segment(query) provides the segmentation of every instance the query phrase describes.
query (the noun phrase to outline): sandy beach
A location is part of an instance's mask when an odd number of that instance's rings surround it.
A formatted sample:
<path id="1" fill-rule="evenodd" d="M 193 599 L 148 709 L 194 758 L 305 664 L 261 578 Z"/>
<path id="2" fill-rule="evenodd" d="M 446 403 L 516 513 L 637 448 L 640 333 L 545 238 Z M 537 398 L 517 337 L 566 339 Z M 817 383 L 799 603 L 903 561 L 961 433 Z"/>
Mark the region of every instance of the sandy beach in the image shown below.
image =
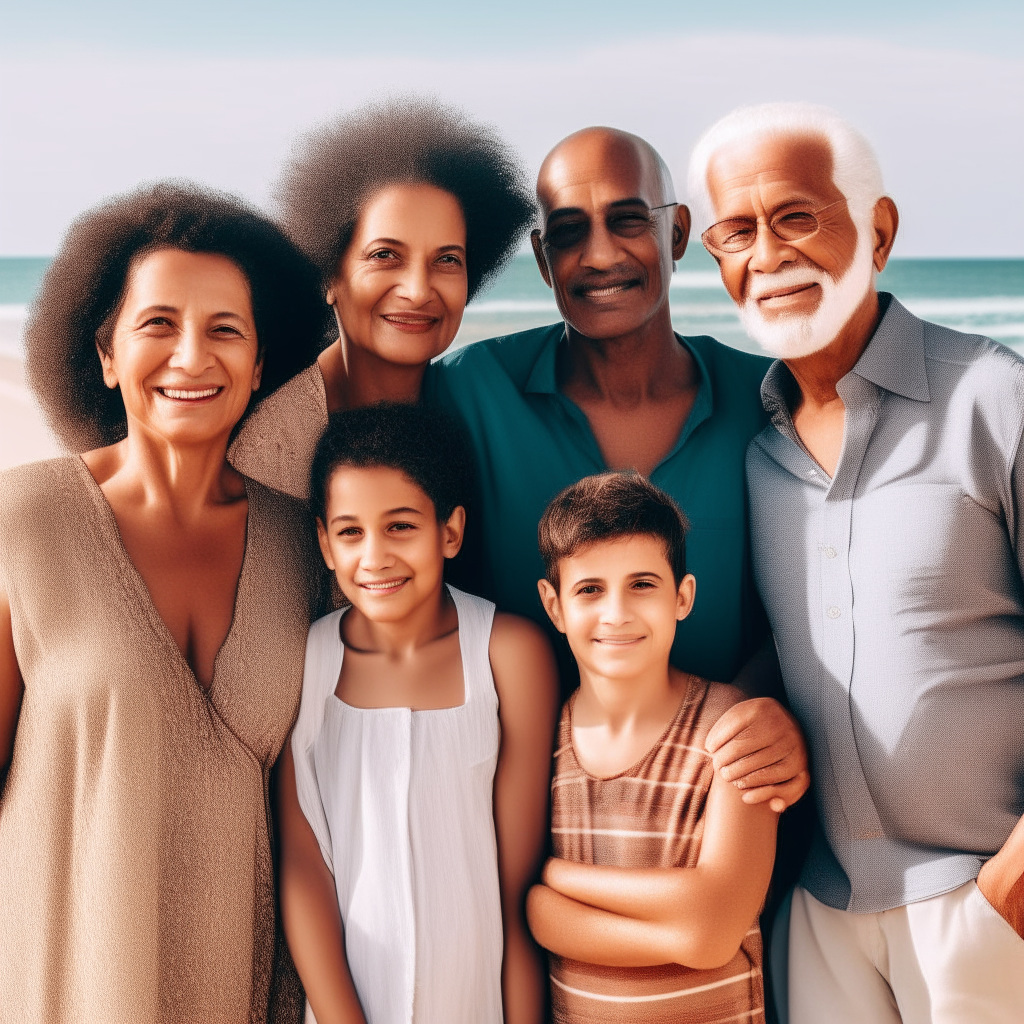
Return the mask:
<path id="1" fill-rule="evenodd" d="M 48 458 L 60 454 L 61 450 L 51 435 L 30 391 L 25 384 L 22 360 L 0 354 L 0 469 L 32 461 Z"/>

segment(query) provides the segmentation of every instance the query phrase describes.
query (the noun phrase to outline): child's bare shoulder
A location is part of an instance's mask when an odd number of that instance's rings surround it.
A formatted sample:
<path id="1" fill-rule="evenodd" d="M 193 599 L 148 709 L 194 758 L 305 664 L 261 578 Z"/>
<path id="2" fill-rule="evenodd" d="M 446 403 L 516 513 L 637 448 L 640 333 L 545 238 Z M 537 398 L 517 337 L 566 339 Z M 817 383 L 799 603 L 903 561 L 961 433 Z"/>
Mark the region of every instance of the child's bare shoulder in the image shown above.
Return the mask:
<path id="1" fill-rule="evenodd" d="M 694 732 L 703 738 L 727 711 L 735 705 L 747 699 L 747 695 L 737 687 L 731 684 L 711 681 L 692 676 L 692 685 L 699 685 L 705 689 L 694 724 Z"/>
<path id="2" fill-rule="evenodd" d="M 537 696 L 539 692 L 547 696 L 549 691 L 557 691 L 557 671 L 551 646 L 543 630 L 529 619 L 506 613 L 497 612 L 494 617 L 489 646 L 489 656 L 496 689 L 501 700 L 504 691 L 515 690 L 517 694 Z"/>

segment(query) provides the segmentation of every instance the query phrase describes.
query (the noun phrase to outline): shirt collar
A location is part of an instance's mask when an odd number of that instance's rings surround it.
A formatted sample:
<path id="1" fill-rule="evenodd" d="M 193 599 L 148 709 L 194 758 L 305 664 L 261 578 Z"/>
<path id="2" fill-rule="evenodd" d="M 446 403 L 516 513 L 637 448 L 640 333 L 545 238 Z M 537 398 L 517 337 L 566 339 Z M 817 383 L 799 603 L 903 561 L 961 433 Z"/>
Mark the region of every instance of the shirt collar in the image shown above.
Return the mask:
<path id="1" fill-rule="evenodd" d="M 855 374 L 882 389 L 914 401 L 929 402 L 930 394 L 924 352 L 924 323 L 912 314 L 890 293 L 880 292 L 878 297 L 884 313 L 871 339 L 850 373 Z M 790 411 L 799 394 L 796 382 L 783 362 L 776 359 L 763 380 L 761 391 L 764 408 L 776 426 L 790 421 Z M 782 431 L 789 435 L 789 427 Z"/>
<path id="2" fill-rule="evenodd" d="M 558 346 L 565 337 L 564 327 L 562 330 L 551 330 L 536 359 L 525 386 L 525 393 L 546 394 L 558 394 L 557 377 L 557 360 Z M 695 346 L 689 344 L 686 338 L 675 333 L 676 341 L 685 346 L 695 361 L 699 375 L 698 395 L 688 420 L 693 420 L 691 429 L 710 416 L 713 410 L 713 393 L 710 374 L 702 356 Z"/>

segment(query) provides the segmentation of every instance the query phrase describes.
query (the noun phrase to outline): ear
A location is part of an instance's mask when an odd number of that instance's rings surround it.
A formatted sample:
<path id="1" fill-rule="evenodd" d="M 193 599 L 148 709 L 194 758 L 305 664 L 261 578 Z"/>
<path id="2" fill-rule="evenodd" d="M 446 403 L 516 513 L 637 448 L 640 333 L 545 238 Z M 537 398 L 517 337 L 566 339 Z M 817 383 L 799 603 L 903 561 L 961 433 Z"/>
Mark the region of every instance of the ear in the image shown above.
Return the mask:
<path id="1" fill-rule="evenodd" d="M 684 620 L 691 612 L 695 601 L 696 585 L 695 577 L 691 574 L 686 574 L 680 583 L 677 592 L 676 619 L 680 621 Z"/>
<path id="2" fill-rule="evenodd" d="M 261 356 L 257 361 L 254 367 L 252 386 L 252 391 L 254 392 L 258 391 L 261 383 L 264 363 L 264 358 Z"/>
<path id="3" fill-rule="evenodd" d="M 541 602 L 549 618 L 558 631 L 565 634 L 565 627 L 558 592 L 547 579 L 540 579 L 537 584 Z"/>
<path id="4" fill-rule="evenodd" d="M 327 532 L 324 524 L 318 516 L 316 522 L 318 542 L 322 555 L 327 566 L 332 572 L 336 569 L 328 542 Z"/>
<path id="5" fill-rule="evenodd" d="M 448 559 L 453 558 L 457 555 L 463 543 L 466 519 L 465 507 L 457 506 L 442 527 L 442 550 L 444 558 Z"/>
<path id="6" fill-rule="evenodd" d="M 679 204 L 675 210 L 672 229 L 672 255 L 673 261 L 679 261 L 683 256 L 687 247 L 691 226 L 691 215 L 687 205 Z"/>
<path id="7" fill-rule="evenodd" d="M 549 288 L 552 287 L 549 269 L 546 260 L 541 239 L 541 233 L 539 229 L 534 229 L 531 233 L 530 237 L 531 243 L 539 271 L 545 283 Z"/>
<path id="8" fill-rule="evenodd" d="M 899 216 L 897 208 L 893 200 L 889 196 L 884 196 L 875 203 L 873 224 L 875 235 L 875 245 L 873 255 L 873 261 L 876 271 L 881 272 L 885 268 L 894 244 L 899 224 Z"/>
<path id="9" fill-rule="evenodd" d="M 97 341 L 96 348 L 101 364 L 104 383 L 109 389 L 113 389 L 117 387 L 119 383 L 113 366 L 113 361 L 112 354 L 105 352 Z"/>

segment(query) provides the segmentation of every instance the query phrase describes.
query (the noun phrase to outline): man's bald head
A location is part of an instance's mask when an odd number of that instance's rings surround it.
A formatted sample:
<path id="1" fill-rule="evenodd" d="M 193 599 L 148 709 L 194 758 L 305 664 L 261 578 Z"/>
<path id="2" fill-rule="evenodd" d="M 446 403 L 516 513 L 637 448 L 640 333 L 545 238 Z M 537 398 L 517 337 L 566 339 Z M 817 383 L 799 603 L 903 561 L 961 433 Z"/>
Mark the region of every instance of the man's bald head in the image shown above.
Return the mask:
<path id="1" fill-rule="evenodd" d="M 664 162 L 650 144 L 632 134 L 605 127 L 589 127 L 561 141 L 544 160 L 538 179 L 538 194 L 544 226 L 530 236 L 542 276 L 553 289 L 564 320 L 578 334 L 594 340 L 629 336 L 656 317 L 662 328 L 671 333 L 668 294 L 673 264 L 684 252 L 689 232 L 689 211 L 676 203 L 671 177 Z"/>
<path id="2" fill-rule="evenodd" d="M 646 140 L 627 132 L 607 127 L 594 126 L 575 132 L 558 143 L 545 158 L 538 175 L 537 194 L 545 217 L 558 204 L 557 197 L 562 188 L 610 177 L 631 179 L 635 185 L 635 193 L 652 208 L 674 204 L 676 200 L 673 182 L 668 167 L 660 155 Z"/>

